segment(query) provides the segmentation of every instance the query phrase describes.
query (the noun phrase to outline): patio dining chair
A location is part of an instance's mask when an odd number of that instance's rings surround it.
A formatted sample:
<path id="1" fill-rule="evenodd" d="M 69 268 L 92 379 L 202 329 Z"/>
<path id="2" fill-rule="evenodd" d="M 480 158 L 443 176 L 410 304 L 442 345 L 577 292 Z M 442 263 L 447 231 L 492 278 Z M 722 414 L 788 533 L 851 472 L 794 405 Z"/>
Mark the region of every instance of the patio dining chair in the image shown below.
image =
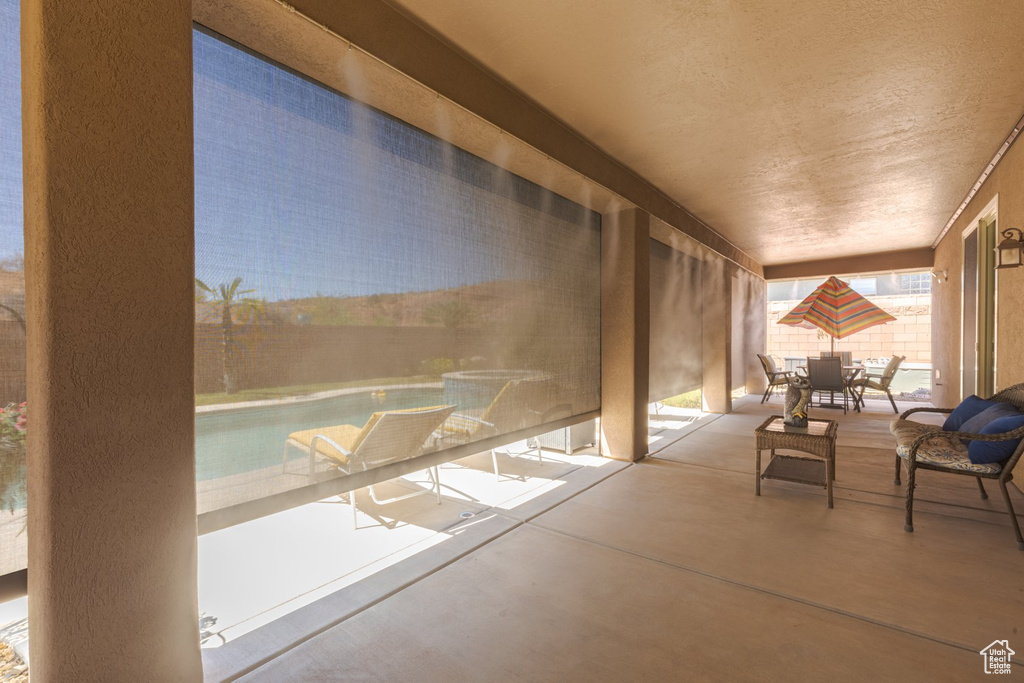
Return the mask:
<path id="1" fill-rule="evenodd" d="M 837 356 L 820 358 L 807 357 L 807 364 L 808 380 L 810 381 L 812 393 L 819 392 L 819 406 L 839 407 L 835 400 L 835 393 L 840 393 L 843 397 L 843 409 L 845 414 L 848 409 L 849 388 L 843 371 L 841 359 Z M 826 404 L 820 400 L 822 392 L 830 392 L 830 403 Z"/>
<path id="2" fill-rule="evenodd" d="M 761 401 L 762 404 L 768 400 L 776 387 L 783 386 L 788 386 L 789 380 L 793 373 L 788 371 L 779 371 L 776 366 L 773 359 L 770 355 L 756 354 L 761 364 L 767 380 L 767 386 Z"/>
<path id="3" fill-rule="evenodd" d="M 862 407 L 857 394 L 853 390 L 853 378 L 857 375 L 856 371 L 848 371 L 847 368 L 853 366 L 852 351 L 841 351 L 837 352 L 827 351 L 823 351 L 819 356 L 823 358 L 838 356 L 841 360 L 843 367 L 844 376 L 847 383 L 847 388 L 854 403 L 855 409 L 859 412 Z"/>
<path id="4" fill-rule="evenodd" d="M 889 399 L 895 414 L 899 412 L 891 392 L 891 384 L 900 365 L 905 360 L 905 356 L 899 356 L 893 355 L 881 374 L 867 374 L 852 381 L 850 386 L 854 390 L 860 389 L 856 399 L 863 405 L 864 392 L 868 389 L 884 392 Z"/>
<path id="5" fill-rule="evenodd" d="M 308 453 L 310 484 L 315 482 L 317 459 L 326 460 L 332 467 L 346 474 L 364 471 L 412 458 L 420 454 L 436 430 L 454 411 L 455 405 L 376 412 L 362 427 L 346 424 L 292 432 L 286 440 L 283 467 L 287 466 L 288 448 L 298 448 Z M 373 484 L 369 485 L 370 495 L 374 502 L 381 505 L 396 502 L 427 493 L 435 493 L 439 505 L 441 501 L 440 481 L 437 466 L 428 468 L 430 488 L 383 500 L 378 498 Z M 349 491 L 354 527 L 357 523 L 356 490 Z"/>
<path id="6" fill-rule="evenodd" d="M 824 351 L 819 355 L 823 358 L 837 356 L 840 358 L 843 366 L 853 366 L 852 351 L 840 351 L 838 352 Z"/>

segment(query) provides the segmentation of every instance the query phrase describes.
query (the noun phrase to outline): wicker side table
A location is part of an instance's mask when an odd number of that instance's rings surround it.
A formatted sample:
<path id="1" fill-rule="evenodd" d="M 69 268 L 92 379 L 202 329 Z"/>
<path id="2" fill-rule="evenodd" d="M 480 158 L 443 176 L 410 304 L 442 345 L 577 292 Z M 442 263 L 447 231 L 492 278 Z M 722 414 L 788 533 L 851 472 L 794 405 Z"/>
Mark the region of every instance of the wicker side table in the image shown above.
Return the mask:
<path id="1" fill-rule="evenodd" d="M 801 429 L 785 426 L 783 416 L 770 417 L 755 430 L 756 444 L 756 495 L 760 495 L 761 479 L 775 479 L 820 486 L 826 488 L 828 508 L 833 508 L 833 496 L 832 483 L 835 477 L 835 447 L 838 422 L 831 420 L 809 419 L 807 428 Z M 761 471 L 761 450 L 770 450 L 771 459 L 765 469 Z M 776 454 L 777 449 L 793 450 L 813 456 L 809 457 Z"/>

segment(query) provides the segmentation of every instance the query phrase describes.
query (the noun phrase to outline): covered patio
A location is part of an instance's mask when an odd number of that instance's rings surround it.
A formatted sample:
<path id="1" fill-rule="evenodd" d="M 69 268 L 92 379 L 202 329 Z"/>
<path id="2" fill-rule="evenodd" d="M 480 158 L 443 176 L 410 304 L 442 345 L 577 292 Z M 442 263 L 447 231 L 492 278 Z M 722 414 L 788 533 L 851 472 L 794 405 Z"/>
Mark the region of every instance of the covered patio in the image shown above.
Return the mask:
<path id="1" fill-rule="evenodd" d="M 903 488 L 893 485 L 889 402 L 869 399 L 864 413 L 817 410 L 815 416 L 839 420 L 835 509 L 827 510 L 822 489 L 765 481 L 760 499 L 754 496 L 752 429 L 781 408 L 779 398 L 762 405 L 749 395 L 729 414 L 707 422 L 652 457 L 635 463 L 544 513 L 517 521 L 505 534 L 359 612 L 242 678 L 247 681 L 329 681 L 373 671 L 386 680 L 507 680 L 511 675 L 536 680 L 671 680 L 682 666 L 701 680 L 965 680 L 982 672 L 981 650 L 994 639 L 1012 637 L 1020 630 L 1024 599 L 1019 589 L 1021 561 L 1000 499 L 981 500 L 971 479 L 922 475 L 919 480 L 916 532 L 903 532 Z"/>
<path id="2" fill-rule="evenodd" d="M 1024 145 L 1024 69 L 1013 47 L 1024 29 L 1024 4 L 1010 2 L 856 3 L 499 2 L 494 0 L 95 0 L 0 0 L 0 408 L 0 627 L 12 608 L 27 614 L 33 681 L 229 681 L 962 680 L 983 674 L 982 649 L 996 640 L 1022 651 L 1022 562 L 1000 494 L 981 498 L 974 480 L 918 471 L 914 533 L 904 531 L 904 487 L 893 483 L 892 413 L 930 403 L 944 408 L 1024 382 Z M 767 480 L 755 497 L 755 427 L 784 412 L 780 395 L 767 400 L 758 354 L 776 354 L 784 371 L 831 347 L 827 339 L 770 333 L 804 285 L 832 275 L 901 309 L 885 333 L 865 330 L 837 352 L 881 369 L 908 354 L 915 383 L 868 397 L 862 413 L 813 407 L 810 416 L 838 421 L 834 490 Z M 390 506 L 350 504 L 370 484 L 410 493 L 437 467 L 448 490 Z M 567 448 L 542 465 L 523 452 L 492 460 L 490 451 L 560 431 Z M 220 617 L 222 647 L 208 646 L 204 614 Z M 598 420 L 593 440 L 573 453 L 573 430 Z M 1019 477 L 1009 494 L 1024 513 Z"/>

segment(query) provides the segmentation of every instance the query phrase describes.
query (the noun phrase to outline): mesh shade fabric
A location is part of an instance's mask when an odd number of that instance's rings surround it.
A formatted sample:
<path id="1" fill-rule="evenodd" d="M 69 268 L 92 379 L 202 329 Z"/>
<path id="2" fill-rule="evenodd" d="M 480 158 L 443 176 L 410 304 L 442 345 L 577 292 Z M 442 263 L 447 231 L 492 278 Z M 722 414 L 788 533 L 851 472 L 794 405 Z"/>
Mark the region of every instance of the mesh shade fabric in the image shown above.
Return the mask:
<path id="1" fill-rule="evenodd" d="M 284 444 L 292 432 L 346 424 L 362 427 L 374 412 L 441 405 L 454 405 L 453 425 L 501 414 L 489 430 L 439 429 L 421 448 L 437 450 L 535 425 L 552 405 L 568 404 L 576 416 L 600 407 L 600 216 L 488 162 L 207 33 L 194 35 L 196 214 L 196 371 L 197 400 L 196 451 L 201 513 L 307 485 L 310 471 L 300 452 L 282 463 Z M 502 393 L 502 406 L 490 408 Z"/>
<path id="2" fill-rule="evenodd" d="M 702 314 L 703 294 L 701 261 L 674 249 L 656 240 L 650 239 L 650 357 L 649 401 L 655 402 L 700 388 L 702 384 Z"/>
<path id="3" fill-rule="evenodd" d="M 763 280 L 742 269 L 737 269 L 732 278 L 732 304 L 731 389 L 759 392 L 763 373 L 756 354 L 765 352 L 766 340 L 765 284 Z"/>
<path id="4" fill-rule="evenodd" d="M 15 0 L 0 0 L 0 303 L 4 308 L 0 309 L 0 408 L 26 401 L 25 360 L 26 343 L 24 323 L 23 216 L 22 145 L 20 74 L 19 3 Z M 24 439 L 13 433 L 16 412 L 6 412 L 0 428 L 0 575 L 24 569 L 27 563 L 27 535 L 24 531 L 26 518 Z"/>

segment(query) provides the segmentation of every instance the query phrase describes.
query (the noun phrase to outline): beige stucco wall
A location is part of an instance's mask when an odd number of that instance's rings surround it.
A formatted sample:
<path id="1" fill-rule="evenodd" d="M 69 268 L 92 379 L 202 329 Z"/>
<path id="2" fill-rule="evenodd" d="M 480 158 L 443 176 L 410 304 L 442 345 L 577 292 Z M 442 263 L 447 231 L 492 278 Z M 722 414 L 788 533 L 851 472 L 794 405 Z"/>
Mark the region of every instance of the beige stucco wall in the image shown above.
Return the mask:
<path id="1" fill-rule="evenodd" d="M 932 324 L 933 404 L 940 407 L 951 407 L 960 401 L 960 351 L 962 249 L 958 234 L 955 240 L 950 232 L 935 249 L 935 272 L 947 272 L 949 279 L 932 287 Z"/>
<path id="2" fill-rule="evenodd" d="M 613 458 L 632 461 L 647 455 L 650 306 L 649 266 L 650 262 L 650 215 L 635 208 L 620 213 L 605 215 L 602 222 L 601 247 L 601 352 L 602 454 Z"/>
<path id="3" fill-rule="evenodd" d="M 26 298 L 28 330 L 28 398 L 32 424 L 28 437 L 28 600 L 32 682 L 83 680 L 124 681 L 198 681 L 202 678 L 198 631 L 192 330 L 194 305 L 191 44 L 191 3 L 185 0 L 96 0 L 72 5 L 62 0 L 22 2 Z"/>
<path id="4" fill-rule="evenodd" d="M 1010 227 L 1024 228 L 1024 145 L 1018 142 L 1008 152 L 936 248 L 934 270 L 948 272 L 948 280 L 933 287 L 933 366 L 942 376 L 935 384 L 933 400 L 937 406 L 954 406 L 961 397 L 960 384 L 962 267 L 963 261 L 962 233 L 994 197 L 998 196 L 998 225 L 1000 230 Z M 997 390 L 1024 381 L 1024 268 L 997 271 L 996 360 L 997 367 L 996 378 Z"/>

